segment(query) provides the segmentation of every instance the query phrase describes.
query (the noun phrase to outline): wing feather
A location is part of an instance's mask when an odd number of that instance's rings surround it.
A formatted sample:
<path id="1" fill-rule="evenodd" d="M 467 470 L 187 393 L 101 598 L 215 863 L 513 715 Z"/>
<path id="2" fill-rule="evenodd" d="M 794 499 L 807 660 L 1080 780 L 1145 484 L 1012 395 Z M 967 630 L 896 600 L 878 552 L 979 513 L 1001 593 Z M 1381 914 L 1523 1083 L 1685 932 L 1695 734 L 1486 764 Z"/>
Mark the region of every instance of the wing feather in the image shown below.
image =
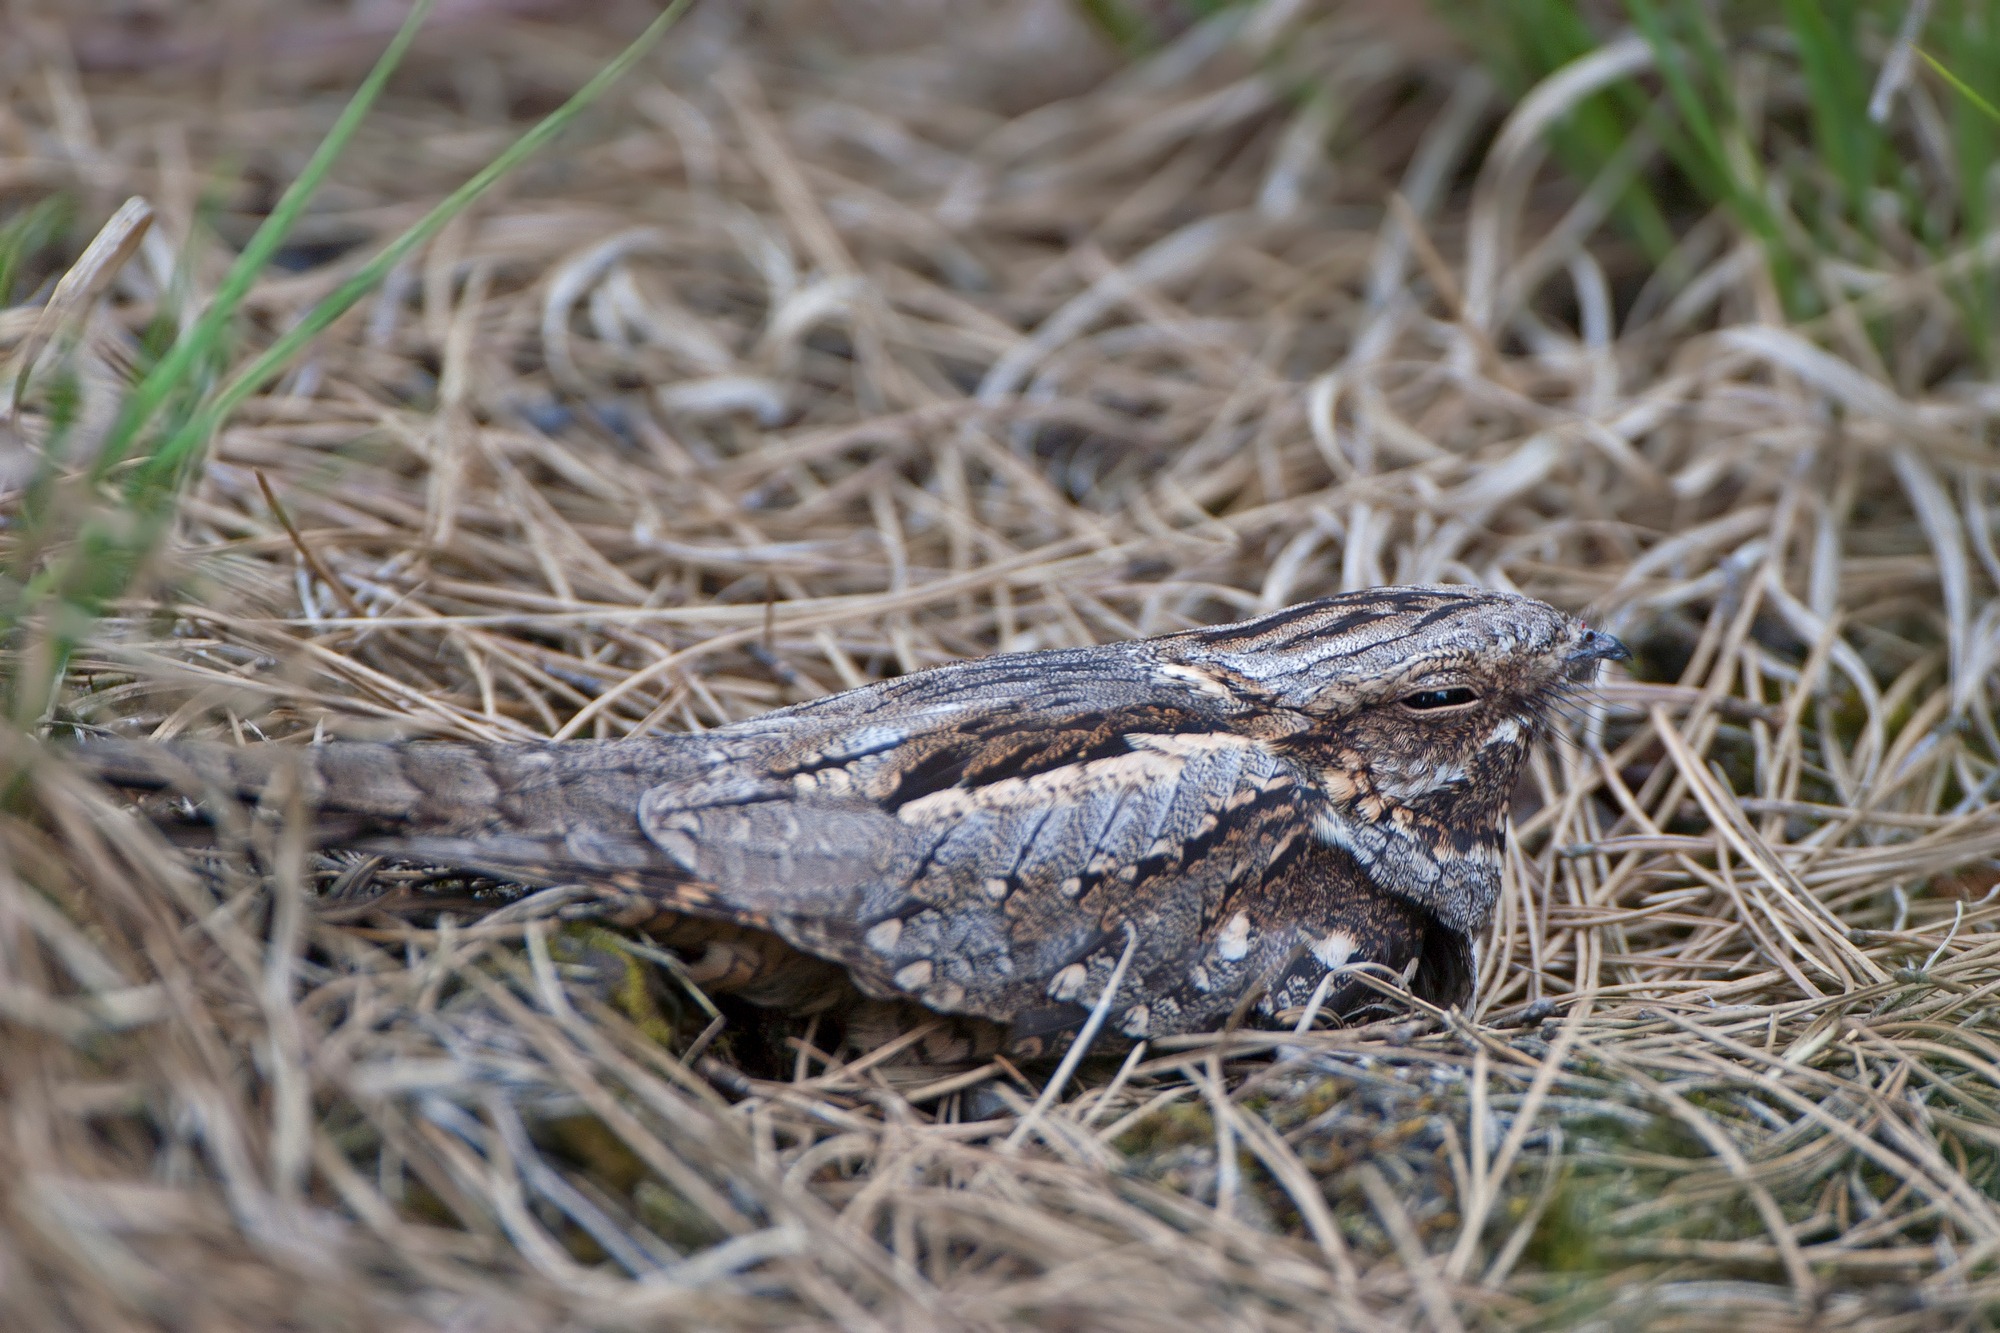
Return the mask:
<path id="1" fill-rule="evenodd" d="M 1131 923 L 1140 937 L 1127 985 L 1136 995 L 1148 978 L 1183 967 L 1231 885 L 1263 871 L 1307 825 L 1292 808 L 1304 784 L 1277 752 L 1230 728 L 1238 712 L 1230 702 L 1122 647 L 1037 657 L 1032 674 L 1005 658 L 966 664 L 807 704 L 704 735 L 711 763 L 744 775 L 744 796 L 721 795 L 715 770 L 648 790 L 639 817 L 648 836 L 691 876 L 714 886 L 716 901 L 755 914 L 795 947 L 846 964 L 864 990 L 1003 1021 L 1048 1010 L 1057 977 L 1108 975 Z"/>

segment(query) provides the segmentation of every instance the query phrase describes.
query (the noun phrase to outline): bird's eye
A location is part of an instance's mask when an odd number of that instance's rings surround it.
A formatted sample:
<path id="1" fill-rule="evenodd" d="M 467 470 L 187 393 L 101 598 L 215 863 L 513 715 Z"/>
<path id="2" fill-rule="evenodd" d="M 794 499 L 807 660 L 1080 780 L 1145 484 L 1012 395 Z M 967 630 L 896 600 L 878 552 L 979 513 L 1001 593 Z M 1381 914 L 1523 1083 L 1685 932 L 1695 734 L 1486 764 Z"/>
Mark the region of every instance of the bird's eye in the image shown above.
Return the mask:
<path id="1" fill-rule="evenodd" d="M 1477 702 L 1478 694 L 1473 689 L 1462 687 L 1423 690 L 1404 697 L 1400 702 L 1407 708 L 1418 711 L 1424 711 L 1457 708 Z"/>

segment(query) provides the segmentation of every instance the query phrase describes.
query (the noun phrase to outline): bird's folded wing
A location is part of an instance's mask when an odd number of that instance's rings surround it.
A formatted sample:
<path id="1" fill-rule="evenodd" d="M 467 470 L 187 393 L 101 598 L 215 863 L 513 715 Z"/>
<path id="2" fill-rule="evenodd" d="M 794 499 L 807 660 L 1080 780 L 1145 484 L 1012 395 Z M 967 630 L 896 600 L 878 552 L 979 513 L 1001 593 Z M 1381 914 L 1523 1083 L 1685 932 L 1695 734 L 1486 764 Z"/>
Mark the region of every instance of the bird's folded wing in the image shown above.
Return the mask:
<path id="1" fill-rule="evenodd" d="M 1011 1020 L 1027 1009 L 1071 1002 L 1110 973 L 1133 929 L 1137 938 L 1127 983 L 1136 992 L 1152 973 L 1182 968 L 1222 901 L 1236 888 L 1270 874 L 1310 823 L 1299 817 L 1300 776 L 1270 748 L 1228 726 L 1227 711 L 1181 681 L 1147 677 L 1135 668 L 1110 678 L 1100 657 L 1087 660 L 1086 698 L 1063 697 L 1080 682 L 1044 660 L 1035 679 L 977 689 L 976 664 L 908 682 L 977 706 L 926 711 L 924 698 L 883 699 L 874 691 L 789 711 L 700 738 L 712 751 L 686 778 L 648 790 L 639 810 L 644 832 L 692 878 L 712 887 L 717 902 L 758 918 L 801 949 L 842 962 L 873 993 L 908 995 L 939 1009 Z M 1020 707 L 994 707 L 991 695 L 1018 684 Z"/>

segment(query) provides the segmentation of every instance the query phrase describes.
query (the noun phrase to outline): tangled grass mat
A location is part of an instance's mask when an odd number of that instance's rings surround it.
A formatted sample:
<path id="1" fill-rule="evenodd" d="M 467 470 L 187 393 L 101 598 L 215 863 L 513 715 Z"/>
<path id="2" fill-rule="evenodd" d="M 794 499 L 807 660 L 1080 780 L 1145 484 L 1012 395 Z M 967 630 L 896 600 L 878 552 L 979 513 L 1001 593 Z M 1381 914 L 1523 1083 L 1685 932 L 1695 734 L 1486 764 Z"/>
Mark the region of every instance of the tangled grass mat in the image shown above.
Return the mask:
<path id="1" fill-rule="evenodd" d="M 74 660 L 52 723 L 125 735 L 564 737 L 701 727 L 938 661 L 1164 632 L 1380 582 L 1479 581 L 1587 611 L 1638 653 L 1538 757 L 1518 796 L 1505 890 L 1469 1012 L 1401 1011 L 1360 1027 L 1163 1042 L 1085 1064 L 1066 1087 L 1004 1062 L 917 1079 L 789 1030 L 717 1024 L 656 955 L 498 892 L 312 852 L 286 808 L 221 831 L 219 850 L 184 852 L 22 734 L 5 741 L 16 784 L 0 838 L 0 1324 L 98 1329 L 1215 1328 L 1976 1328 L 2000 1293 L 2000 949 L 1992 671 L 2000 644 L 1992 389 L 1954 376 L 1948 293 L 1934 265 L 1883 273 L 1816 327 L 1787 323 L 1754 243 L 1707 225 L 1651 270 L 1604 225 L 1604 198 L 1553 181 L 1535 135 L 1560 105 L 1507 107 L 1440 34 L 1385 7 L 1248 6 L 1132 62 L 1113 59 L 1065 4 L 823 3 L 702 7 L 581 125 L 402 269 L 224 429 L 147 584 Z M 144 328 L 186 264 L 199 294 L 302 161 L 383 37 L 354 13 L 279 3 L 236 32 L 199 6 L 137 34 L 108 6 L 28 12 L 0 62 L 0 212 L 68 191 L 91 220 L 142 194 L 159 218 L 82 330 L 82 432 L 115 414 Z M 461 6 L 405 71 L 247 307 L 246 341 L 267 340 L 609 57 L 627 12 L 498 4 Z M 35 305 L 0 312 L 0 351 L 30 338 Z M 1891 329 L 1900 364 L 1882 365 L 1856 323 Z M 33 403 L 0 444 L 33 453 Z M 364 877 L 421 913 L 348 893 Z"/>

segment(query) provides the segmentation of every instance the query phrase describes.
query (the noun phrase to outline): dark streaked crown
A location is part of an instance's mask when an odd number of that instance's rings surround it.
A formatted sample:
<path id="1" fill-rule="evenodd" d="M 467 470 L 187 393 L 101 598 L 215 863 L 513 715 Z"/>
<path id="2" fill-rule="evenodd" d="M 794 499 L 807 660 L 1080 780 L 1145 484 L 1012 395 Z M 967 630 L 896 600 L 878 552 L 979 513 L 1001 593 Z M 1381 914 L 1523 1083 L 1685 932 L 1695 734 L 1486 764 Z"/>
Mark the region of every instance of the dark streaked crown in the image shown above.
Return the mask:
<path id="1" fill-rule="evenodd" d="M 1574 679 L 1602 659 L 1624 657 L 1623 645 L 1542 602 L 1518 595 L 1461 587 L 1410 586 L 1369 589 L 1303 603 L 1250 621 L 1178 635 L 1186 659 L 1223 668 L 1244 685 L 1261 690 L 1282 705 L 1316 711 L 1388 697 L 1409 686 L 1460 671 L 1484 675 L 1519 675 L 1523 687 Z"/>

